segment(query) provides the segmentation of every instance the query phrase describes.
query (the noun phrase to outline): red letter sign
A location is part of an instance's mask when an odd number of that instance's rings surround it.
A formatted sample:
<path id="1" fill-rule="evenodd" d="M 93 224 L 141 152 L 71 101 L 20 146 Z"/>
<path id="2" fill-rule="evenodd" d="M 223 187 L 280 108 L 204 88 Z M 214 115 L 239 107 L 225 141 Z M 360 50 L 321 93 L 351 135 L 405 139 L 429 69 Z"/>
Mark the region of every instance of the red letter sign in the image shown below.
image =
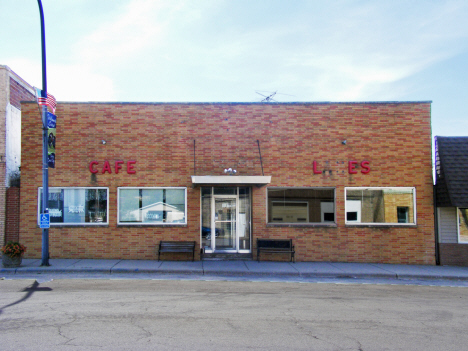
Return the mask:
<path id="1" fill-rule="evenodd" d="M 321 174 L 322 172 L 317 170 L 317 161 L 313 161 L 313 173 L 316 174 Z"/>
<path id="2" fill-rule="evenodd" d="M 135 161 L 128 161 L 127 164 L 127 173 L 130 174 L 135 174 L 136 172 L 137 171 L 133 170 L 133 165 L 137 162 Z"/>
<path id="3" fill-rule="evenodd" d="M 96 161 L 92 161 L 91 163 L 90 161 L 89 168 L 90 172 L 94 174 L 98 172 L 98 170 L 96 170 L 92 167 L 95 165 L 98 165 L 98 162 Z"/>
<path id="4" fill-rule="evenodd" d="M 348 170 L 349 174 L 355 174 L 359 173 L 355 170 L 355 165 L 359 163 L 356 161 L 349 161 L 348 164 Z"/>
<path id="5" fill-rule="evenodd" d="M 370 168 L 369 163 L 370 165 L 369 161 L 362 161 L 361 164 L 361 169 L 362 167 L 361 173 L 366 174 L 370 172 Z"/>
<path id="6" fill-rule="evenodd" d="M 115 164 L 115 173 L 117 174 L 119 173 L 119 169 L 121 169 L 121 165 L 125 162 L 123 161 L 116 161 Z"/>
<path id="7" fill-rule="evenodd" d="M 112 169 L 109 161 L 105 160 L 103 165 L 101 173 L 103 174 L 107 173 L 112 174 Z M 99 161 L 91 161 L 89 164 L 89 171 L 94 174 L 98 173 L 99 172 L 95 167 L 99 165 Z M 132 160 L 134 161 L 128 161 L 127 164 L 127 173 L 130 174 L 135 174 L 136 172 L 134 169 L 134 164 L 136 164 L 136 161 Z M 114 166 L 115 174 L 118 174 L 121 169 L 122 171 L 122 166 L 125 162 L 121 160 L 117 160 L 119 161 L 115 161 Z"/>
<path id="8" fill-rule="evenodd" d="M 112 171 L 111 173 L 111 168 L 109 162 L 107 161 L 105 161 L 104 164 L 102 171 L 102 174 L 106 173 L 104 172 L 109 172 L 111 175 Z"/>

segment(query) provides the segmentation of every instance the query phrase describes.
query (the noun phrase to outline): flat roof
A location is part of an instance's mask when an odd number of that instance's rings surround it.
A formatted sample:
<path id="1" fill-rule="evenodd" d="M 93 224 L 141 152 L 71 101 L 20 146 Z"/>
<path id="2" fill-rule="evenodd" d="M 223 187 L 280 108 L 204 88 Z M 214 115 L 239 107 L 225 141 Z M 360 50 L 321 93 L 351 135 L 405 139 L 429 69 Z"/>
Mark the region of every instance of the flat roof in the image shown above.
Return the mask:
<path id="1" fill-rule="evenodd" d="M 426 101 L 364 101 L 358 102 L 354 101 L 346 102 L 334 102 L 330 101 L 316 102 L 131 102 L 109 101 L 105 102 L 101 101 L 85 101 L 81 102 L 77 101 L 57 101 L 57 104 L 109 104 L 132 105 L 321 105 L 344 104 L 342 105 L 350 104 L 354 105 L 365 104 L 409 104 L 432 103 L 431 99 Z M 21 101 L 25 103 L 35 103 L 35 101 Z"/>

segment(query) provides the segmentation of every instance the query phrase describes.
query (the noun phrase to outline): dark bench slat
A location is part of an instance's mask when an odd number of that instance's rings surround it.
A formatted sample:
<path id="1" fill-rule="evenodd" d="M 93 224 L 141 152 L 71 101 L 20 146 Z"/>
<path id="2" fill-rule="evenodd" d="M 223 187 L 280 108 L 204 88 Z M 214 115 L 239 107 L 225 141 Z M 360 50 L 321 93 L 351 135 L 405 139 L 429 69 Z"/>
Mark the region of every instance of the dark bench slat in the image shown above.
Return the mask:
<path id="1" fill-rule="evenodd" d="M 173 253 L 177 252 L 186 253 L 192 253 L 192 261 L 194 261 L 194 257 L 196 241 L 160 241 L 158 253 L 158 262 L 160 259 L 160 254 L 163 253 Z"/>
<path id="2" fill-rule="evenodd" d="M 257 260 L 259 263 L 260 257 L 260 252 L 262 251 L 270 253 L 286 253 L 291 254 L 291 261 L 294 262 L 294 255 L 295 253 L 294 246 L 292 243 L 292 239 L 257 239 Z"/>

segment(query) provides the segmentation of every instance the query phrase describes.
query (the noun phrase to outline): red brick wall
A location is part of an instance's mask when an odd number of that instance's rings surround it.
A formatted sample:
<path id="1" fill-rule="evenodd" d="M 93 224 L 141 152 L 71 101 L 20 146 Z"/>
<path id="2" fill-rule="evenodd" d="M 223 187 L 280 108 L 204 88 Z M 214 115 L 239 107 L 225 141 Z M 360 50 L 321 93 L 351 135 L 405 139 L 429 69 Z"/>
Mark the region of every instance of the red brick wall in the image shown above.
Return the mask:
<path id="1" fill-rule="evenodd" d="M 196 175 L 222 175 L 225 167 L 235 168 L 239 175 L 262 175 L 256 140 L 260 141 L 264 173 L 273 177 L 270 186 L 336 187 L 336 227 L 306 226 L 275 226 L 266 224 L 266 187 L 253 187 L 252 208 L 253 241 L 259 237 L 294 238 L 298 261 L 335 261 L 434 264 L 434 240 L 432 186 L 430 103 L 338 103 L 270 104 L 89 104 L 69 103 L 58 105 L 56 169 L 50 169 L 50 186 L 109 186 L 109 227 L 63 227 L 50 229 L 51 257 L 84 257 L 155 259 L 155 245 L 162 239 L 200 240 L 200 189 L 192 186 L 190 176 L 194 174 L 193 141 L 196 141 Z M 345 186 L 415 186 L 417 196 L 417 227 L 367 227 L 345 226 L 344 191 Z M 188 225 L 183 227 L 117 226 L 117 189 L 121 186 L 187 186 Z M 41 184 L 41 134 L 37 105 L 23 103 L 21 221 L 20 238 L 29 248 L 28 257 L 40 257 L 41 232 L 36 223 L 37 205 L 37 189 Z M 136 160 L 136 174 L 98 174 L 92 178 L 87 166 L 92 161 Z M 370 161 L 371 173 L 347 174 L 348 160 Z M 313 174 L 313 160 L 328 171 L 322 174 Z"/>
<path id="2" fill-rule="evenodd" d="M 19 228 L 20 224 L 19 220 L 20 208 L 20 188 L 16 187 L 11 187 L 6 190 L 6 219 L 5 240 L 6 242 L 11 241 L 19 241 Z"/>
<path id="3" fill-rule="evenodd" d="M 19 109 L 21 109 L 21 105 L 20 102 L 23 101 L 33 101 L 35 97 L 26 89 L 14 79 L 10 77 L 10 104 L 14 106 Z"/>

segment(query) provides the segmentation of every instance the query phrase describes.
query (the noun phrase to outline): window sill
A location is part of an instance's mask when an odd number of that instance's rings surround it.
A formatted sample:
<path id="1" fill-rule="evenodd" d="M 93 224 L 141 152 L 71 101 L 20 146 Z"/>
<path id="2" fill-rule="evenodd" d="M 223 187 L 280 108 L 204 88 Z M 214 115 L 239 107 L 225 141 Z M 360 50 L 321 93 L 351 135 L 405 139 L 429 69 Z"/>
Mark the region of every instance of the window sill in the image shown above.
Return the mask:
<path id="1" fill-rule="evenodd" d="M 151 228 L 158 227 L 187 227 L 189 226 L 185 223 L 175 224 L 155 224 L 141 223 L 143 224 L 135 223 L 119 223 L 118 222 L 117 227 L 153 227 Z"/>
<path id="2" fill-rule="evenodd" d="M 333 228 L 337 227 L 337 223 L 267 223 L 267 227 L 328 227 Z"/>
<path id="3" fill-rule="evenodd" d="M 345 227 L 360 227 L 383 228 L 417 228 L 417 225 L 415 224 L 368 224 L 370 223 L 362 224 L 353 224 L 345 223 Z"/>
<path id="4" fill-rule="evenodd" d="M 108 227 L 109 225 L 109 223 L 93 223 L 73 224 L 69 224 L 63 223 L 65 224 L 51 224 L 49 229 L 52 228 L 59 228 L 68 227 L 66 228 L 75 227 Z M 37 228 L 40 228 L 39 224 L 38 226 L 37 224 Z"/>

